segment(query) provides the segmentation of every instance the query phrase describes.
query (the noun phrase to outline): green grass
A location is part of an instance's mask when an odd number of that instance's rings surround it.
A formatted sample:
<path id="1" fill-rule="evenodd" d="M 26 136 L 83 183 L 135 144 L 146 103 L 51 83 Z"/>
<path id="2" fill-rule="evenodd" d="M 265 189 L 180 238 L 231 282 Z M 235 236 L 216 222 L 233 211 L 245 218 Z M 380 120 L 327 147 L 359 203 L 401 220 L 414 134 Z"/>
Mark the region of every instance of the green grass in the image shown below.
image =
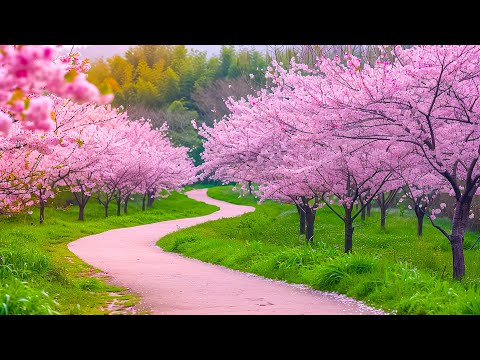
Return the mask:
<path id="1" fill-rule="evenodd" d="M 227 267 L 293 283 L 303 283 L 320 290 L 334 291 L 356 298 L 376 307 L 399 314 L 480 314 L 480 249 L 468 250 L 479 234 L 467 231 L 465 239 L 466 278 L 461 282 L 451 280 L 451 254 L 448 240 L 425 219 L 424 236 L 419 239 L 416 234 L 416 218 L 406 211 L 402 218 L 395 208 L 389 213 L 385 231 L 380 230 L 380 213 L 373 208 L 371 219 L 356 222 L 353 243 L 353 254 L 343 255 L 343 223 L 327 207 L 318 210 L 315 231 L 315 241 L 313 245 L 306 245 L 304 236 L 298 236 L 298 214 L 293 206 L 268 201 L 261 205 L 256 205 L 256 199 L 250 196 L 240 197 L 228 187 L 214 187 L 207 190 L 210 197 L 238 204 L 256 206 L 256 211 L 236 218 L 224 219 L 199 225 L 170 234 L 159 240 L 158 245 L 164 249 Z M 448 220 L 441 219 L 443 227 L 449 227 Z"/>
<path id="2" fill-rule="evenodd" d="M 63 210 L 59 205 L 66 199 L 61 195 L 46 212 L 44 225 L 38 222 L 38 210 L 31 215 L 21 215 L 0 219 L 0 314 L 49 314 L 57 312 L 61 314 L 99 314 L 109 312 L 104 309 L 108 301 L 116 298 L 130 304 L 136 300 L 135 296 L 124 293 L 123 289 L 109 285 L 103 279 L 92 276 L 101 271 L 93 269 L 68 250 L 67 244 L 78 238 L 116 228 L 127 227 L 167 220 L 205 215 L 217 211 L 218 207 L 198 202 L 178 193 L 172 193 L 168 198 L 156 200 L 151 208 L 142 213 L 140 199 L 130 202 L 127 215 L 115 216 L 115 205 L 111 204 L 109 218 L 104 218 L 104 209 L 95 199 L 91 199 L 85 210 L 85 222 L 77 221 L 78 209 L 75 205 Z M 109 293 L 121 293 L 111 297 Z"/>
<path id="3" fill-rule="evenodd" d="M 208 188 L 217 187 L 221 184 L 218 182 L 210 182 L 208 183 L 197 183 L 185 186 L 182 191 L 183 193 L 194 189 L 199 189 Z"/>

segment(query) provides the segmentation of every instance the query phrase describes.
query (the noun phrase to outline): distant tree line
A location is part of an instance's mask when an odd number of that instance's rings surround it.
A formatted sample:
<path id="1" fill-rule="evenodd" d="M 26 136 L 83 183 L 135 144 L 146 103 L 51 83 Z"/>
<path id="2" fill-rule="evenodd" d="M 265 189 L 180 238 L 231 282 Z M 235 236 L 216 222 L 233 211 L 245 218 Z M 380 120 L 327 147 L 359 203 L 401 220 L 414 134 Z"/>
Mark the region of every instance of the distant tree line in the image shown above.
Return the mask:
<path id="1" fill-rule="evenodd" d="M 169 134 L 174 144 L 187 146 L 191 149 L 190 155 L 197 163 L 201 160 L 199 154 L 203 151 L 201 141 L 191 125 L 191 120 L 195 118 L 198 123 L 204 122 L 211 127 L 215 119 L 219 120 L 228 112 L 224 100 L 230 96 L 237 98 L 254 92 L 265 85 L 266 55 L 254 49 L 241 49 L 237 51 L 233 46 L 222 46 L 219 56 L 207 57 L 205 52 L 188 50 L 184 45 L 141 45 L 131 48 L 122 56 L 118 55 L 105 59 L 101 58 L 93 62 L 87 79 L 105 91 L 112 90 L 115 96 L 113 106 L 122 106 L 129 114 L 131 118 L 150 118 L 155 126 L 159 127 L 166 121 L 169 126 Z"/>

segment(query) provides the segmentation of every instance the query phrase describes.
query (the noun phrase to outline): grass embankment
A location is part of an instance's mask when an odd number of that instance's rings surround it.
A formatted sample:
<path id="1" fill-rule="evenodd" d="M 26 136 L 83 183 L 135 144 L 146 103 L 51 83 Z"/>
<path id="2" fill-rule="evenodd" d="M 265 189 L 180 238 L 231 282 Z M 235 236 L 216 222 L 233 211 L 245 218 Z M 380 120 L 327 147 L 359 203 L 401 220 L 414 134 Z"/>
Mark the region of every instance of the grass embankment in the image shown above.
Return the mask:
<path id="1" fill-rule="evenodd" d="M 0 314 L 97 314 L 108 313 L 107 304 L 114 298 L 125 307 L 133 304 L 136 299 L 133 295 L 121 294 L 122 289 L 107 284 L 104 279 L 93 276 L 99 269 L 93 269 L 70 252 L 67 247 L 68 243 L 78 238 L 116 228 L 128 227 L 173 219 L 206 215 L 218 210 L 218 207 L 198 202 L 178 193 L 174 193 L 167 198 L 155 200 L 153 207 L 141 212 L 141 204 L 138 199 L 130 202 L 127 215 L 115 216 L 115 205 L 111 204 L 110 217 L 104 218 L 104 209 L 95 199 L 91 199 L 85 210 L 85 222 L 78 221 L 78 207 L 74 206 L 64 210 L 59 208 L 46 208 L 46 223 L 38 224 L 38 210 L 31 215 L 19 215 L 9 218 L 2 218 L 0 224 Z"/>
<path id="2" fill-rule="evenodd" d="M 305 238 L 298 235 L 298 215 L 295 207 L 268 201 L 261 205 L 256 205 L 256 199 L 250 196 L 238 198 L 238 194 L 231 191 L 231 187 L 215 187 L 208 190 L 208 194 L 213 198 L 238 204 L 255 206 L 257 211 L 235 218 L 230 218 L 202 224 L 167 235 L 157 243 L 164 249 L 227 267 L 293 283 L 303 283 L 320 290 L 333 291 L 361 300 L 370 305 L 400 314 L 480 314 L 480 249 L 469 250 L 479 233 L 466 233 L 465 252 L 467 277 L 461 282 L 451 280 L 451 253 L 448 241 L 425 220 L 424 235 L 419 239 L 416 234 L 416 219 L 407 212 L 401 217 L 397 211 L 391 211 L 387 219 L 386 230 L 381 231 L 379 211 L 372 211 L 372 217 L 363 222 L 357 221 L 354 235 L 353 254 L 343 255 L 343 224 L 327 207 L 318 210 L 315 233 L 315 243 L 311 246 L 305 244 Z M 448 220 L 441 224 L 448 227 Z"/>

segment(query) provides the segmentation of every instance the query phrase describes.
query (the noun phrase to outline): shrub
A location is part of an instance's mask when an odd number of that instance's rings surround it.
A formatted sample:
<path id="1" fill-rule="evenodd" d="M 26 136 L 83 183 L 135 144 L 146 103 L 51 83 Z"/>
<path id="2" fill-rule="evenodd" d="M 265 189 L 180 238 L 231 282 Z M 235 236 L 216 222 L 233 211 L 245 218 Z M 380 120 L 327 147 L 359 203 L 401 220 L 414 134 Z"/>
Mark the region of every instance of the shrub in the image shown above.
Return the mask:
<path id="1" fill-rule="evenodd" d="M 173 244 L 169 250 L 168 248 L 169 251 L 176 252 L 180 252 L 179 247 L 184 244 L 194 242 L 197 240 L 195 236 L 190 235 L 186 235 L 181 237 L 176 238 Z"/>
<path id="2" fill-rule="evenodd" d="M 2 277 L 8 273 L 16 276 L 22 279 L 26 279 L 33 273 L 43 276 L 54 267 L 53 266 L 50 259 L 40 252 L 33 248 L 24 249 L 17 249 L 14 251 L 5 251 L 0 253 L 0 277 Z"/>
<path id="3" fill-rule="evenodd" d="M 54 309 L 57 304 L 54 300 L 52 300 L 46 292 L 30 288 L 27 283 L 16 278 L 2 279 L 3 284 L 0 287 L 0 315 L 15 315 L 19 314 L 40 315 L 45 315 L 58 314 Z"/>
<path id="4" fill-rule="evenodd" d="M 77 286 L 81 289 L 87 291 L 101 290 L 101 289 L 105 288 L 105 287 L 104 283 L 93 277 L 90 277 L 86 278 L 80 278 L 77 283 Z"/>
<path id="5" fill-rule="evenodd" d="M 344 254 L 332 259 L 325 264 L 320 266 L 317 275 L 314 285 L 322 289 L 331 290 L 344 279 L 351 279 L 351 275 L 359 274 L 371 273 L 377 264 L 377 258 L 372 256 L 349 253 L 350 254 Z"/>
<path id="6" fill-rule="evenodd" d="M 477 291 L 473 290 L 470 290 L 465 297 L 465 300 L 463 304 L 463 308 L 461 309 L 461 313 L 464 314 L 476 315 L 480 315 L 480 295 Z"/>

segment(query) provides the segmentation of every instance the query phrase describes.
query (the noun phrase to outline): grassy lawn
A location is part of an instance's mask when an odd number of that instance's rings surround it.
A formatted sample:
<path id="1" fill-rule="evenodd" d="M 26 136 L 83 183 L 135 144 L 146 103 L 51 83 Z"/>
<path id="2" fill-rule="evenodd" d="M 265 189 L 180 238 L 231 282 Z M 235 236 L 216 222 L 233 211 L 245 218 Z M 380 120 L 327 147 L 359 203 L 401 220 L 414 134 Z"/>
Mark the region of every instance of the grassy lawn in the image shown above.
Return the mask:
<path id="1" fill-rule="evenodd" d="M 238 198 L 238 193 L 231 192 L 231 187 L 214 187 L 207 190 L 210 197 L 238 204 L 256 206 L 256 211 L 236 218 L 226 219 L 202 224 L 167 235 L 158 242 L 163 249 L 176 252 L 205 261 L 271 278 L 309 285 L 316 289 L 342 293 L 379 308 L 399 314 L 480 314 L 480 246 L 469 250 L 479 233 L 467 232 L 465 241 L 466 277 L 461 283 L 451 280 L 451 256 L 449 242 L 425 219 L 424 236 L 419 239 L 416 234 L 416 220 L 413 214 L 406 211 L 401 217 L 397 208 L 389 212 L 385 231 L 380 230 L 380 214 L 373 208 L 371 217 L 364 222 L 357 219 L 353 242 L 353 254 L 343 255 L 343 223 L 327 208 L 318 210 L 315 234 L 315 243 L 311 246 L 305 244 L 305 238 L 298 235 L 298 216 L 295 207 L 268 201 L 261 205 L 256 205 L 256 199 L 250 196 Z M 443 219 L 443 225 L 448 228 L 449 222 Z"/>
<path id="2" fill-rule="evenodd" d="M 77 221 L 78 209 L 76 205 L 64 210 L 55 206 L 46 209 L 45 224 L 38 223 L 38 210 L 31 215 L 20 215 L 9 218 L 1 217 L 0 224 L 0 314 L 8 313 L 47 314 L 51 313 L 70 314 L 97 314 L 108 313 L 107 305 L 114 297 L 124 308 L 135 303 L 136 297 L 122 293 L 123 289 L 106 284 L 105 280 L 94 275 L 100 271 L 89 266 L 68 250 L 67 244 L 78 238 L 116 228 L 127 227 L 173 219 L 206 215 L 219 209 L 215 206 L 209 205 L 187 198 L 184 194 L 174 193 L 167 198 L 155 200 L 153 207 L 142 213 L 140 199 L 129 202 L 128 214 L 117 217 L 115 205 L 111 203 L 110 216 L 105 219 L 103 207 L 92 197 L 85 210 L 85 222 Z"/>

